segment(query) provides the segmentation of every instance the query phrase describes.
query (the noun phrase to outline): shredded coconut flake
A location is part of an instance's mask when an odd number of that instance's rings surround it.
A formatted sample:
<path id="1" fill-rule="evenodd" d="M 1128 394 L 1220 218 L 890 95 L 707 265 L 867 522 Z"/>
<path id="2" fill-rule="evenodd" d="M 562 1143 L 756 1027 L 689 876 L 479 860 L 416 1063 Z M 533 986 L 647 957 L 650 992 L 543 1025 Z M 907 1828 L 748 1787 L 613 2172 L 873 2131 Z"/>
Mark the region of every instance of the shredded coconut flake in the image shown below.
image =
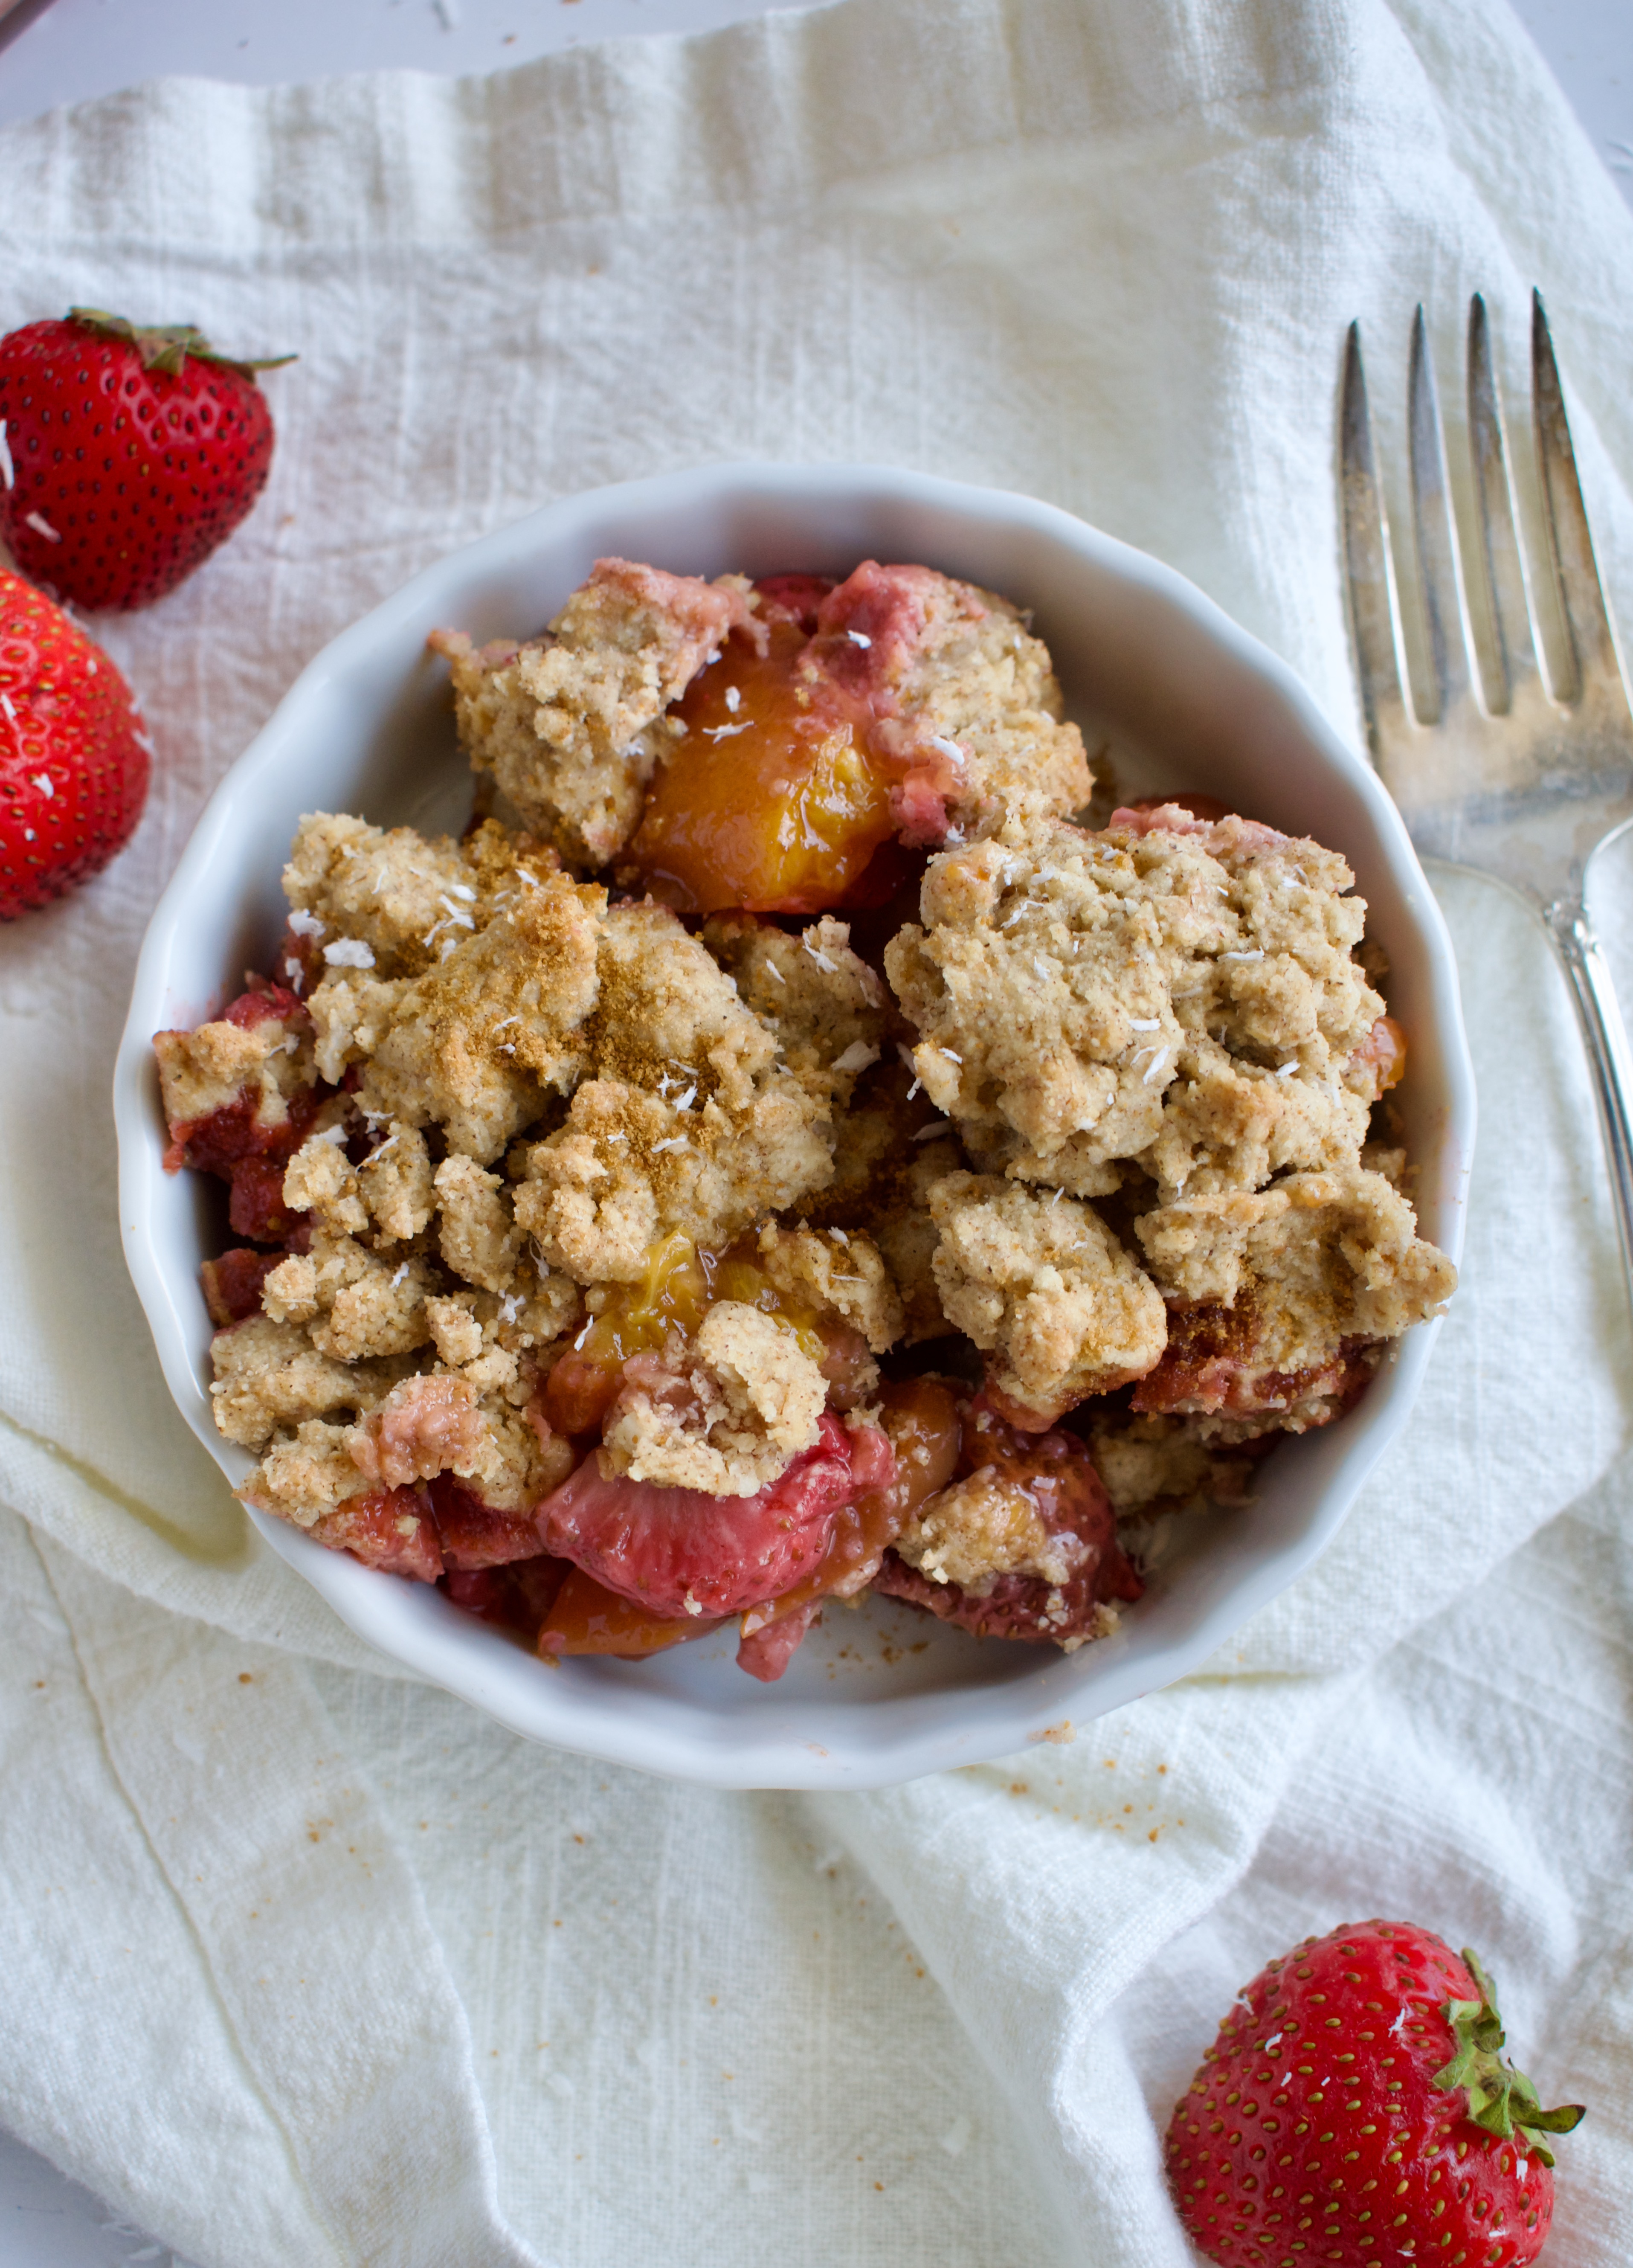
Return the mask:
<path id="1" fill-rule="evenodd" d="M 725 705 L 729 712 L 735 715 L 740 707 L 741 698 L 739 689 L 735 687 L 730 687 L 725 689 Z"/>
<path id="2" fill-rule="evenodd" d="M 1257 961 L 1263 960 L 1265 956 L 1262 948 L 1228 951 L 1218 956 L 1222 961 Z"/>
<path id="3" fill-rule="evenodd" d="M 705 735 L 717 743 L 726 737 L 733 737 L 748 730 L 747 722 L 738 724 L 703 728 Z"/>
<path id="4" fill-rule="evenodd" d="M 847 631 L 847 636 L 853 644 L 864 651 L 871 648 L 873 640 L 868 636 L 853 629 Z"/>
<path id="5" fill-rule="evenodd" d="M 930 745 L 944 755 L 955 759 L 961 759 L 964 753 L 959 743 L 945 735 L 931 735 Z"/>
<path id="6" fill-rule="evenodd" d="M 834 1062 L 833 1070 L 842 1074 L 858 1074 L 879 1060 L 879 1050 L 860 1039 L 850 1044 Z"/>
<path id="7" fill-rule="evenodd" d="M 364 941 L 353 939 L 337 939 L 324 947 L 324 958 L 327 964 L 332 967 L 370 968 L 375 966 L 375 955 L 372 948 Z"/>
<path id="8" fill-rule="evenodd" d="M 1143 1076 L 1143 1084 L 1150 1084 L 1161 1075 L 1168 1061 L 1170 1051 L 1166 1046 L 1156 1050 L 1151 1063 Z"/>
<path id="9" fill-rule="evenodd" d="M 911 1138 L 916 1144 L 940 1136 L 948 1130 L 949 1122 L 944 1118 L 931 1123 L 916 1132 Z"/>
<path id="10" fill-rule="evenodd" d="M 11 722 L 16 723 L 16 711 L 9 694 L 0 692 L 0 706 L 3 706 L 6 716 Z"/>
<path id="11" fill-rule="evenodd" d="M 8 490 L 15 485 L 13 463 L 7 438 L 7 421 L 0 419 L 0 476 Z"/>
<path id="12" fill-rule="evenodd" d="M 786 985 L 786 980 L 774 961 L 768 961 L 765 964 L 768 973 L 780 984 Z"/>
<path id="13" fill-rule="evenodd" d="M 1277 1079 L 1284 1079 L 1289 1077 L 1299 1069 L 1298 1062 L 1295 1058 L 1278 1066 L 1275 1074 Z"/>
<path id="14" fill-rule="evenodd" d="M 827 954 L 813 943 L 807 932 L 802 941 L 804 949 L 824 973 L 834 974 L 837 972 L 837 964 Z"/>
<path id="15" fill-rule="evenodd" d="M 42 772 L 30 777 L 30 783 L 47 800 L 55 797 L 55 784 L 48 773 Z"/>
<path id="16" fill-rule="evenodd" d="M 400 1264 L 392 1279 L 391 1288 L 394 1290 L 399 1287 L 408 1274 L 408 1263 L 405 1262 Z"/>
<path id="17" fill-rule="evenodd" d="M 37 512 L 31 512 L 25 516 L 26 524 L 51 541 L 60 543 L 63 539 L 58 532 Z"/>
<path id="18" fill-rule="evenodd" d="M 1159 1018 L 1142 1019 L 1131 1018 L 1129 1021 L 1131 1029 L 1137 1031 L 1151 1031 L 1159 1029 L 1160 1026 Z"/>
<path id="19" fill-rule="evenodd" d="M 655 1152 L 676 1149 L 687 1146 L 687 1138 L 683 1137 L 667 1138 L 653 1145 L 652 1148 Z"/>

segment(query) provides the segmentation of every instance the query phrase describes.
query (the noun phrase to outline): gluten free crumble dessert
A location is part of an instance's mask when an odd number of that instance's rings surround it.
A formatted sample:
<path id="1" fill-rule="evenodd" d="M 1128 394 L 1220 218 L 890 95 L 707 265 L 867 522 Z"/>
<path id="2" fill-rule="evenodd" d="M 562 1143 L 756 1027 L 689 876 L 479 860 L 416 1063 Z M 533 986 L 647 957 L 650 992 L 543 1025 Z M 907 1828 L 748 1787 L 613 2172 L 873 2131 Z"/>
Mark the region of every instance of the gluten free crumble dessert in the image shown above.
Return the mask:
<path id="1" fill-rule="evenodd" d="M 215 1020 L 156 1037 L 173 1167 L 223 1179 L 233 1242 L 204 1267 L 219 1430 L 258 1458 L 242 1497 L 378 1569 L 425 1583 L 554 1654 L 644 1655 L 737 1619 L 741 1667 L 778 1677 L 826 1601 L 885 1592 L 972 1632 L 1073 1647 L 1107 1632 L 1142 1589 L 1141 1537 L 1161 1508 L 1241 1501 L 1275 1441 L 1341 1417 L 1391 1341 L 1450 1296 L 1452 1265 L 1418 1236 L 1391 1102 L 1406 1059 L 1343 858 L 1192 796 L 1080 823 L 1093 781 L 1043 647 L 1006 600 L 920 567 L 864 563 L 847 578 L 695 579 L 606 559 L 541 637 L 485 646 L 439 632 L 479 814 L 459 842 L 320 812 L 302 820 L 284 875 L 289 925 L 274 960 Z"/>

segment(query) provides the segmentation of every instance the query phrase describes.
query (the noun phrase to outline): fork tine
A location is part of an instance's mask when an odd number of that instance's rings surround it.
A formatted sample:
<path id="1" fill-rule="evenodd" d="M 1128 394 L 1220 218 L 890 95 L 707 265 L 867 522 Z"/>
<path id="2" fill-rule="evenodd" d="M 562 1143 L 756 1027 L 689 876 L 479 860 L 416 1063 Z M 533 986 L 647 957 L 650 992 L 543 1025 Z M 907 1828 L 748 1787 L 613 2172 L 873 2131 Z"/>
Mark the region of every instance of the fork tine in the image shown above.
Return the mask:
<path id="1" fill-rule="evenodd" d="M 1376 474 L 1357 322 L 1351 321 L 1347 335 L 1341 422 L 1341 488 L 1346 569 L 1362 696 L 1373 755 L 1381 758 L 1388 745 L 1404 740 L 1409 729 L 1397 658 L 1390 553 L 1382 497 Z"/>
<path id="2" fill-rule="evenodd" d="M 1497 682 L 1490 688 L 1490 708 L 1498 714 L 1508 710 L 1516 690 L 1538 674 L 1521 551 L 1519 546 L 1485 302 L 1478 292 L 1470 300 L 1467 346 L 1468 421 L 1486 582 L 1490 599 Z"/>
<path id="3" fill-rule="evenodd" d="M 1557 698 L 1570 705 L 1589 690 L 1621 689 L 1622 681 L 1597 568 L 1548 323 L 1540 291 L 1533 291 L 1533 341 L 1534 409 L 1549 559 L 1563 608 L 1577 682 L 1554 688 Z"/>
<path id="4" fill-rule="evenodd" d="M 1423 607 L 1426 621 L 1429 656 L 1435 681 L 1439 719 L 1468 694 L 1469 674 L 1456 537 L 1451 513 L 1432 367 L 1428 350 L 1422 304 L 1415 314 L 1411 345 L 1409 407 L 1412 505 Z"/>

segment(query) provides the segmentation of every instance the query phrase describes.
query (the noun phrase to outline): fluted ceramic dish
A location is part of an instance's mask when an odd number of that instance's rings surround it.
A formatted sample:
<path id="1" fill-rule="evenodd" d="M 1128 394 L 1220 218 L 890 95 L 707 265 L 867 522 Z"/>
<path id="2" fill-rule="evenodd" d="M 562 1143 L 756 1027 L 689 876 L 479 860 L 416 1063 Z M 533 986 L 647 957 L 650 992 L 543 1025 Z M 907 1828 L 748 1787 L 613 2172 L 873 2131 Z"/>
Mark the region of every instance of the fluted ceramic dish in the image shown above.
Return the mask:
<path id="1" fill-rule="evenodd" d="M 163 1174 L 165 1135 L 150 1037 L 218 1012 L 246 966 L 265 966 L 283 925 L 280 871 L 299 814 L 316 808 L 358 813 L 379 823 L 458 829 L 469 808 L 469 773 L 456 747 L 444 666 L 425 652 L 426 632 L 446 624 L 485 638 L 536 631 L 604 553 L 703 576 L 803 569 L 842 575 L 864 557 L 921 563 L 991 587 L 1032 610 L 1092 750 L 1110 734 L 1121 792 L 1204 788 L 1241 811 L 1340 850 L 1352 865 L 1390 964 L 1389 1004 L 1409 1035 L 1411 1075 L 1402 1090 L 1423 1233 L 1457 1257 L 1473 1135 L 1474 1094 L 1449 938 L 1398 814 L 1357 747 L 1336 734 L 1287 668 L 1173 571 L 1046 504 L 910 473 L 871 468 L 707 467 L 567 498 L 450 556 L 339 637 L 310 665 L 216 792 L 153 917 L 140 959 L 115 1080 L 124 1245 L 172 1394 L 232 1484 L 252 1462 L 217 1435 L 209 1412 L 210 1333 L 197 1269 L 224 1241 L 220 1191 L 200 1176 Z M 1359 1408 L 1335 1426 L 1279 1445 L 1248 1507 L 1195 1519 L 1114 1636 L 1073 1653 L 964 1636 L 893 1602 L 830 1609 L 778 1684 L 761 1685 L 734 1667 L 735 1627 L 639 1664 L 585 1659 L 548 1667 L 438 1594 L 324 1550 L 286 1524 L 253 1513 L 261 1535 L 364 1640 L 530 1738 L 679 1778 L 742 1787 L 864 1787 L 997 1756 L 1129 1702 L 1185 1675 L 1306 1567 L 1332 1539 L 1365 1479 L 1404 1425 L 1437 1332 L 1430 1322 L 1392 1348 Z"/>

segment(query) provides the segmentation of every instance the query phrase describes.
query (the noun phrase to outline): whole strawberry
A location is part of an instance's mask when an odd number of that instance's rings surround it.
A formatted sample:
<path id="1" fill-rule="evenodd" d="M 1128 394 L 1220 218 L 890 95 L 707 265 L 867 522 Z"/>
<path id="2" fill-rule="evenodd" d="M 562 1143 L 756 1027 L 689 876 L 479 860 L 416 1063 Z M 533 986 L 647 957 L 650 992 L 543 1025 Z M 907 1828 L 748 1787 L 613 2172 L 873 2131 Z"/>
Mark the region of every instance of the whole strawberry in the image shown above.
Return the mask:
<path id="1" fill-rule="evenodd" d="M 1271 1962 L 1239 1998 L 1173 2116 L 1166 2138 L 1167 2179 L 1185 2228 L 1203 2253 L 1223 2268 L 1365 2268 L 1404 2258 L 1455 2268 L 1525 2268 L 1541 2251 L 1552 2217 L 1551 2156 L 1538 2135 L 1570 2131 L 1584 2115 L 1580 2105 L 1544 2111 L 1530 2082 L 1499 2058 L 1504 2036 L 1490 1981 L 1471 1952 L 1459 1959 L 1438 1937 L 1411 1926 L 1374 1920 L 1306 1940 L 1286 1958 Z"/>
<path id="2" fill-rule="evenodd" d="M 18 576 L 0 569 L 0 918 L 8 919 L 55 898 L 106 865 L 128 840 L 140 815 L 149 784 L 151 747 L 129 688 L 115 666 L 57 606 Z"/>
<path id="3" fill-rule="evenodd" d="M 87 608 L 135 609 L 166 595 L 198 566 L 246 515 L 266 481 L 273 447 L 273 423 L 254 373 L 275 364 L 225 358 L 191 325 L 145 329 L 99 311 L 75 308 L 65 320 L 35 322 L 0 338 L 0 528 L 19 567 L 57 594 Z"/>

